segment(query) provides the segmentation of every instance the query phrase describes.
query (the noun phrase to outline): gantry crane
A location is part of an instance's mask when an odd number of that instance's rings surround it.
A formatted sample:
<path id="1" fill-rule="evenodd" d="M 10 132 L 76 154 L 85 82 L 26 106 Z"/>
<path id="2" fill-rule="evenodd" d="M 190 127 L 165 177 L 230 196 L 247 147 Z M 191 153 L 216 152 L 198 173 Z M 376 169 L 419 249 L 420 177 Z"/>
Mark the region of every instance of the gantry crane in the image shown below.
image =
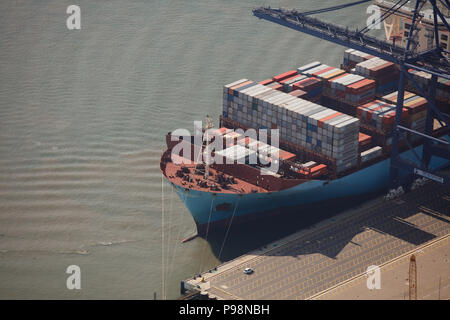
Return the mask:
<path id="1" fill-rule="evenodd" d="M 394 128 L 392 134 L 392 145 L 390 174 L 391 188 L 411 182 L 414 176 L 420 176 L 450 185 L 450 177 L 436 172 L 429 167 L 429 163 L 432 156 L 436 156 L 450 160 L 450 142 L 444 138 L 433 137 L 433 124 L 435 119 L 441 124 L 441 132 L 449 133 L 449 125 L 450 115 L 437 108 L 435 101 L 437 81 L 439 76 L 450 81 L 450 63 L 447 56 L 450 52 L 440 46 L 438 25 L 441 24 L 450 32 L 449 23 L 437 6 L 437 1 L 446 8 L 450 10 L 450 0 L 416 0 L 412 15 L 412 19 L 405 47 L 376 38 L 367 34 L 370 28 L 367 26 L 360 30 L 351 30 L 347 27 L 341 27 L 310 16 L 312 14 L 341 9 L 368 1 L 362 1 L 334 7 L 306 12 L 301 12 L 296 10 L 276 9 L 268 7 L 253 8 L 253 13 L 256 17 L 270 21 L 346 47 L 361 51 L 394 63 L 400 67 L 400 75 Z M 406 78 L 428 102 L 425 133 L 401 126 L 400 122 L 403 105 Z M 433 7 L 434 36 L 435 47 L 418 53 L 415 37 L 422 16 L 420 10 L 428 2 Z M 422 137 L 424 141 L 422 155 L 416 153 L 409 142 L 405 139 L 408 147 L 413 150 L 417 163 L 401 158 L 399 150 L 399 135 L 402 130 Z M 427 88 L 422 88 L 415 80 L 407 70 L 412 69 L 426 72 L 431 74 L 431 85 Z M 379 23 L 390 17 L 410 1 L 404 0 L 398 0 L 390 9 L 386 9 L 380 19 Z M 400 175 L 400 169 L 407 173 L 406 178 Z"/>

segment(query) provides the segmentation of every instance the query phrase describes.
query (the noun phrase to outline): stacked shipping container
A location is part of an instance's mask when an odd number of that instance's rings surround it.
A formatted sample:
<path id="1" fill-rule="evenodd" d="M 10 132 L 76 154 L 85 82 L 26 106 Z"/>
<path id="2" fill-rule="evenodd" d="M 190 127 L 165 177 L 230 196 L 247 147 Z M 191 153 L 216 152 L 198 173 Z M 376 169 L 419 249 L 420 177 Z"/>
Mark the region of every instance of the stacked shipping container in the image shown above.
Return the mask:
<path id="1" fill-rule="evenodd" d="M 375 57 L 356 64 L 354 73 L 365 77 L 374 80 L 376 85 L 376 92 L 382 94 L 390 93 L 398 87 L 399 73 L 397 68 L 394 63 L 389 62 L 377 57 Z"/>
<path id="2" fill-rule="evenodd" d="M 345 73 L 326 82 L 325 87 L 324 94 L 331 99 L 334 100 L 346 103 L 350 106 L 357 106 L 361 104 L 374 99 L 375 95 L 375 81 L 371 80 L 359 75 Z M 348 113 L 352 113 L 350 109 Z"/>
<path id="3" fill-rule="evenodd" d="M 347 49 L 344 53 L 344 59 L 342 68 L 348 71 L 353 68 L 359 63 L 370 59 L 374 57 L 374 56 L 358 51 L 354 49 Z"/>
<path id="4" fill-rule="evenodd" d="M 273 128 L 279 128 L 281 139 L 336 160 L 336 171 L 340 172 L 353 167 L 357 165 L 358 146 L 359 120 L 355 118 L 317 104 L 254 82 L 244 79 L 224 86 L 224 103 L 223 116 L 239 123 L 246 127 L 258 129 Z M 274 80 L 282 81 L 295 75 L 295 70 L 275 77 Z"/>
<path id="5" fill-rule="evenodd" d="M 445 108 L 450 108 L 450 81 L 446 79 L 442 78 L 438 78 L 436 90 L 436 97 L 439 105 Z M 431 74 L 421 71 L 410 69 L 408 71 L 419 86 L 427 93 L 430 86 L 431 82 Z M 418 92 L 417 88 L 415 88 L 414 84 L 410 81 L 408 81 L 408 87 L 410 91 Z"/>
<path id="6" fill-rule="evenodd" d="M 391 133 L 395 119 L 395 106 L 397 99 L 397 93 L 387 94 L 375 101 L 375 93 L 384 93 L 393 91 L 397 85 L 398 73 L 397 67 L 391 63 L 364 53 L 350 49 L 345 51 L 344 60 L 345 69 L 352 68 L 355 74 L 347 73 L 343 70 L 326 65 L 316 61 L 296 69 L 288 71 L 258 83 L 245 79 L 234 82 L 224 87 L 224 101 L 223 116 L 250 128 L 279 128 L 281 139 L 336 160 L 338 173 L 355 165 L 359 146 L 362 162 L 372 159 L 380 153 L 380 148 L 367 149 L 376 144 L 388 147 L 391 143 Z M 406 91 L 403 108 L 402 123 L 415 130 L 424 132 L 426 113 L 426 99 Z M 430 78 L 423 72 L 410 71 L 424 87 Z M 367 135 L 359 133 L 359 122 L 349 115 L 356 116 L 361 122 Z M 446 81 L 440 81 L 439 89 L 448 95 Z M 323 100 L 326 104 L 334 109 L 324 107 L 315 103 Z"/>
<path id="7" fill-rule="evenodd" d="M 372 148 L 361 153 L 361 162 L 364 163 L 377 158 L 382 155 L 382 149 L 380 146 L 376 146 Z"/>
<path id="8" fill-rule="evenodd" d="M 403 108 L 407 109 L 407 114 L 406 125 L 410 128 L 420 132 L 424 132 L 425 131 L 427 108 L 427 103 L 426 99 L 415 94 L 407 91 L 405 91 L 404 96 Z M 381 100 L 397 105 L 397 99 L 398 93 L 397 91 L 387 95 L 383 96 Z M 408 136 L 410 139 L 415 140 L 421 138 L 418 135 L 409 133 Z"/>
<path id="9" fill-rule="evenodd" d="M 396 106 L 392 104 L 379 100 L 375 100 L 365 104 L 357 108 L 357 117 L 364 123 L 384 133 L 390 133 L 392 130 L 394 125 L 396 110 Z M 408 114 L 406 109 L 403 109 L 402 116 L 403 120 L 406 119 Z"/>
<path id="10" fill-rule="evenodd" d="M 298 68 L 296 72 L 303 74 L 307 80 L 304 80 L 298 83 L 294 84 L 294 88 L 309 92 L 309 98 L 314 97 L 318 97 L 312 101 L 318 102 L 321 96 L 325 82 L 335 77 L 345 73 L 345 71 L 337 68 L 326 65 L 316 61 L 314 62 Z"/>

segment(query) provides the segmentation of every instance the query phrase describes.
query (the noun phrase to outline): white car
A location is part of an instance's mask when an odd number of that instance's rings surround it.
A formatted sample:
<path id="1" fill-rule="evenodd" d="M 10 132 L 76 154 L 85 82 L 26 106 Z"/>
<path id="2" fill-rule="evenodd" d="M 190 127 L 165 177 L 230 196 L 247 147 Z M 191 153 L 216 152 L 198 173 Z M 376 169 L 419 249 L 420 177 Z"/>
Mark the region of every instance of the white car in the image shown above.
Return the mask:
<path id="1" fill-rule="evenodd" d="M 245 268 L 244 271 L 245 274 L 251 274 L 255 271 L 251 268 Z"/>

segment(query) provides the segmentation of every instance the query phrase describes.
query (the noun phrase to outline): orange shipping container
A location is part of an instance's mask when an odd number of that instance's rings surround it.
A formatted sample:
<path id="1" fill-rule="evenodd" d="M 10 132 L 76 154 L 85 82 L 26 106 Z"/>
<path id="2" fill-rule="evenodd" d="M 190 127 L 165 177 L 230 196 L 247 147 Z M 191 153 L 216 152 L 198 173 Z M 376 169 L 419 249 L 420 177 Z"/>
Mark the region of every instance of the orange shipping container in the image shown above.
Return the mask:
<path id="1" fill-rule="evenodd" d="M 359 81 L 348 86 L 347 85 L 346 92 L 353 94 L 358 94 L 372 89 L 375 88 L 375 81 L 370 79 L 366 79 Z"/>
<path id="2" fill-rule="evenodd" d="M 333 114 L 318 120 L 318 127 L 322 128 L 324 123 L 329 120 L 334 118 L 342 114 L 343 113 L 337 112 Z"/>
<path id="3" fill-rule="evenodd" d="M 358 139 L 359 143 L 359 147 L 365 146 L 370 144 L 371 140 L 371 136 L 363 133 L 359 132 L 359 137 Z"/>
<path id="4" fill-rule="evenodd" d="M 228 93 L 231 94 L 233 94 L 233 91 L 239 88 L 252 83 L 254 81 L 248 80 L 250 81 L 247 81 L 232 87 L 228 89 Z"/>
<path id="5" fill-rule="evenodd" d="M 336 68 L 333 67 L 328 67 L 324 69 L 323 69 L 312 74 L 314 76 L 319 76 L 321 74 L 325 73 L 334 69 Z"/>
<path id="6" fill-rule="evenodd" d="M 259 84 L 263 85 L 267 85 L 273 83 L 273 80 L 271 79 L 265 79 L 267 80 L 260 81 Z"/>
<path id="7" fill-rule="evenodd" d="M 312 168 L 311 169 L 311 176 L 313 177 L 317 177 L 323 175 L 327 173 L 327 166 L 325 164 L 321 164 L 316 166 Z"/>
<path id="8" fill-rule="evenodd" d="M 288 71 L 284 73 L 274 76 L 273 79 L 275 81 L 279 81 L 289 77 L 297 74 L 297 71 L 295 70 L 291 70 L 289 71 Z"/>
<path id="9" fill-rule="evenodd" d="M 279 154 L 278 158 L 282 160 L 293 160 L 296 156 L 296 155 L 287 151 L 279 149 L 281 150 L 279 150 Z"/>
<path id="10" fill-rule="evenodd" d="M 425 98 L 421 97 L 412 101 L 406 102 L 404 103 L 404 107 L 407 109 L 410 114 L 413 114 L 421 112 L 427 109 L 427 101 Z"/>
<path id="11" fill-rule="evenodd" d="M 329 79 L 333 79 L 333 78 L 343 74 L 344 72 L 345 74 L 345 71 L 340 69 L 338 69 L 338 70 L 329 74 L 322 76 L 322 79 L 326 81 L 331 80 Z"/>

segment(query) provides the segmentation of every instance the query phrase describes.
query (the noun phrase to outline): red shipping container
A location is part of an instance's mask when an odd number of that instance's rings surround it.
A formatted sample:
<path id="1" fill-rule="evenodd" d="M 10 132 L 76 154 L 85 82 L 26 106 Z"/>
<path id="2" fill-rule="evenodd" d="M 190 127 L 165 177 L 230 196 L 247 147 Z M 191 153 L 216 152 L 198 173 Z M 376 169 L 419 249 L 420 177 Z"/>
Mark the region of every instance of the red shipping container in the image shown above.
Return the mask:
<path id="1" fill-rule="evenodd" d="M 278 158 L 282 160 L 293 160 L 296 156 L 296 155 L 287 151 L 279 149 L 281 150 L 279 150 L 279 154 Z"/>
<path id="2" fill-rule="evenodd" d="M 258 141 L 252 138 L 247 136 L 248 137 L 244 137 L 244 138 L 237 141 L 238 144 L 243 145 L 247 147 L 248 147 L 250 143 L 256 142 Z"/>
<path id="3" fill-rule="evenodd" d="M 298 98 L 302 98 L 306 96 L 307 93 L 305 91 L 298 89 L 297 90 L 291 91 L 289 94 Z"/>
<path id="4" fill-rule="evenodd" d="M 305 79 L 300 81 L 293 84 L 294 89 L 298 89 L 309 92 L 318 88 L 322 87 L 322 82 L 318 79 L 313 77 L 311 78 Z"/>
<path id="5" fill-rule="evenodd" d="M 292 85 L 294 88 L 297 87 L 299 88 L 304 86 L 310 83 L 312 83 L 311 80 L 313 78 L 309 78 L 301 80 L 297 82 L 296 82 L 293 84 Z"/>
<path id="6" fill-rule="evenodd" d="M 320 127 L 321 128 L 325 122 L 342 114 L 343 113 L 337 112 L 333 114 L 318 120 L 318 127 Z"/>
<path id="7" fill-rule="evenodd" d="M 347 92 L 351 94 L 358 94 L 372 89 L 375 88 L 375 80 L 365 79 L 360 81 L 359 81 L 350 85 L 346 87 L 346 92 Z"/>
<path id="8" fill-rule="evenodd" d="M 273 80 L 271 79 L 265 79 L 267 80 L 260 81 L 259 84 L 263 85 L 267 85 L 273 83 Z"/>
<path id="9" fill-rule="evenodd" d="M 369 145 L 371 141 L 371 136 L 363 133 L 359 132 L 359 136 L 358 140 L 359 142 L 359 147 L 361 147 Z"/>
<path id="10" fill-rule="evenodd" d="M 217 129 L 212 132 L 213 135 L 216 136 L 222 136 L 232 131 L 232 129 L 229 129 L 225 127 L 224 127 Z"/>
<path id="11" fill-rule="evenodd" d="M 292 70 L 288 71 L 284 73 L 274 76 L 273 79 L 275 81 L 279 81 L 285 79 L 289 77 L 297 74 L 297 71 L 295 70 Z"/>
<path id="12" fill-rule="evenodd" d="M 324 69 L 316 72 L 311 75 L 316 76 L 317 76 L 321 74 L 329 71 L 335 69 L 334 67 L 328 67 Z"/>
<path id="13" fill-rule="evenodd" d="M 381 106 L 382 107 L 385 107 L 390 105 L 382 101 L 378 100 L 374 100 L 374 101 L 369 102 L 357 108 L 357 117 L 368 122 L 370 122 L 372 119 L 373 110 L 379 110 Z M 364 120 L 364 116 L 365 114 L 365 118 Z"/>
<path id="14" fill-rule="evenodd" d="M 390 62 L 386 62 L 385 64 L 381 65 L 370 70 L 370 75 L 373 77 L 377 78 L 381 76 L 395 72 L 395 66 L 394 64 Z"/>
<path id="15" fill-rule="evenodd" d="M 312 169 L 311 167 L 311 176 L 313 177 L 317 177 L 323 175 L 327 173 L 327 166 L 325 164 L 321 164 L 316 166 L 315 165 Z"/>

